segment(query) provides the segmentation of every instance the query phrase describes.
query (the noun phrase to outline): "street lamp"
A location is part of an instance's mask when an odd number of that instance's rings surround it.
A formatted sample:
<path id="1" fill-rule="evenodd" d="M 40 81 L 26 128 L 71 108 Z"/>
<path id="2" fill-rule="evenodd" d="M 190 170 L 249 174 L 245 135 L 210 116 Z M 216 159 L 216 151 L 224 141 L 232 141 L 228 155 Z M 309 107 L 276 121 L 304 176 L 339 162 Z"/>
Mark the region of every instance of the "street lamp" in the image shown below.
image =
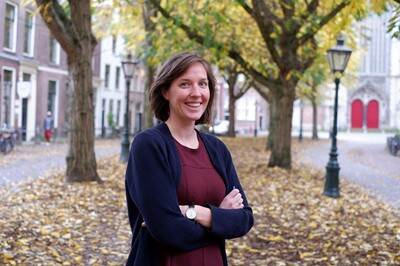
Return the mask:
<path id="1" fill-rule="evenodd" d="M 130 82 L 133 76 L 136 66 L 138 62 L 132 60 L 132 55 L 128 54 L 126 61 L 122 61 L 122 66 L 126 83 L 126 102 L 124 118 L 124 132 L 122 136 L 120 160 L 123 162 L 127 162 L 129 157 L 129 147 L 130 143 L 129 138 L 129 111 L 130 89 Z"/>
<path id="2" fill-rule="evenodd" d="M 337 131 L 337 122 L 338 100 L 338 94 L 340 79 L 341 76 L 345 70 L 351 54 L 352 50 L 344 45 L 344 40 L 343 36 L 339 36 L 337 40 L 337 45 L 327 51 L 327 56 L 331 71 L 335 74 L 335 91 L 334 112 L 334 116 L 332 134 L 332 141 L 331 150 L 329 154 L 329 160 L 326 167 L 326 175 L 324 191 L 324 195 L 331 197 L 336 198 L 340 196 L 339 189 L 339 173 L 340 167 L 337 159 L 338 155 L 337 150 L 337 143 L 336 139 Z"/>

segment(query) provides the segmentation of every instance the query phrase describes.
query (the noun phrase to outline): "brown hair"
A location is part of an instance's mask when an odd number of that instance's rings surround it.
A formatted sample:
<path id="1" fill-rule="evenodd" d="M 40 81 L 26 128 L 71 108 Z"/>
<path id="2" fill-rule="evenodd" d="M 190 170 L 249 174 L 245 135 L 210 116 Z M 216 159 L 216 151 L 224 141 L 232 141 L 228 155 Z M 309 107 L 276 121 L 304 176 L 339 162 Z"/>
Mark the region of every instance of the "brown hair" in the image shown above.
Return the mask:
<path id="1" fill-rule="evenodd" d="M 195 124 L 209 123 L 211 119 L 211 110 L 215 91 L 216 81 L 209 63 L 204 59 L 194 53 L 184 52 L 173 56 L 166 61 L 158 72 L 151 86 L 149 98 L 152 109 L 157 119 L 165 122 L 169 117 L 170 110 L 169 109 L 169 102 L 164 98 L 163 93 L 169 89 L 173 81 L 183 75 L 192 64 L 197 63 L 201 63 L 203 66 L 207 74 L 208 84 L 210 92 L 210 96 L 208 104 L 205 111 L 198 121 L 196 121 Z"/>

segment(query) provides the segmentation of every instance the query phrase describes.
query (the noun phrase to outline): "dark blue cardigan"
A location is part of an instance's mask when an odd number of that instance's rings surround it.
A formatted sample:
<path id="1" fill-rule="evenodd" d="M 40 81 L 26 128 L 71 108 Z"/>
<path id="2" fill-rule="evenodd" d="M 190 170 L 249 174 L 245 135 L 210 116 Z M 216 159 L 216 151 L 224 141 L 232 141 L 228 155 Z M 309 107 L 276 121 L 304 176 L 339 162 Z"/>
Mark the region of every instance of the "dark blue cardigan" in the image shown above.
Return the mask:
<path id="1" fill-rule="evenodd" d="M 136 136 L 132 144 L 126 172 L 125 181 L 129 219 L 132 232 L 132 243 L 127 265 L 142 266 L 155 266 L 159 265 L 158 247 L 165 246 L 184 251 L 188 251 L 206 246 L 212 242 L 218 241 L 223 255 L 224 265 L 228 265 L 225 250 L 225 239 L 231 239 L 245 235 L 253 225 L 253 215 L 237 176 L 230 153 L 222 141 L 212 135 L 200 132 L 199 134 L 204 143 L 210 159 L 218 173 L 223 177 L 226 188 L 225 196 L 235 187 L 240 190 L 244 200 L 244 209 L 222 209 L 217 206 L 209 205 L 212 215 L 212 224 L 211 229 L 207 229 L 196 222 L 188 219 L 181 214 L 176 192 L 181 173 L 181 167 L 178 152 L 168 127 L 164 122 L 152 128 L 144 131 Z M 144 220 L 147 227 L 140 226 Z"/>

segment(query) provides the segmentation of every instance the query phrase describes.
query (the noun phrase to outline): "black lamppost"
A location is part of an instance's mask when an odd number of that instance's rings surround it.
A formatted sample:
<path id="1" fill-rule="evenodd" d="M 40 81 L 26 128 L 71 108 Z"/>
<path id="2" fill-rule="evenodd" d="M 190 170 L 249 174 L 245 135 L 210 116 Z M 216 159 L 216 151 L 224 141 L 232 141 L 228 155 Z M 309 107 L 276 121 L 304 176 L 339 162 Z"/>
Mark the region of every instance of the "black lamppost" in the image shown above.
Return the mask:
<path id="1" fill-rule="evenodd" d="M 127 59 L 128 60 L 122 61 L 122 66 L 126 82 L 126 102 L 124 118 L 124 131 L 122 136 L 120 160 L 123 162 L 127 162 L 129 157 L 129 147 L 130 143 L 129 138 L 129 114 L 130 86 L 130 82 L 133 76 L 135 69 L 135 68 L 138 63 L 137 61 L 133 61 L 132 58 L 131 54 L 128 54 Z"/>
<path id="2" fill-rule="evenodd" d="M 339 173 L 340 167 L 337 158 L 338 158 L 336 137 L 337 133 L 337 122 L 338 100 L 338 92 L 339 88 L 340 78 L 344 71 L 346 67 L 350 57 L 352 50 L 344 45 L 344 40 L 343 36 L 339 36 L 337 40 L 337 44 L 334 48 L 329 49 L 327 55 L 330 67 L 335 76 L 335 91 L 334 114 L 332 134 L 332 143 L 331 150 L 329 154 L 329 160 L 326 167 L 326 175 L 324 191 L 324 195 L 331 197 L 336 198 L 340 196 L 339 183 Z"/>

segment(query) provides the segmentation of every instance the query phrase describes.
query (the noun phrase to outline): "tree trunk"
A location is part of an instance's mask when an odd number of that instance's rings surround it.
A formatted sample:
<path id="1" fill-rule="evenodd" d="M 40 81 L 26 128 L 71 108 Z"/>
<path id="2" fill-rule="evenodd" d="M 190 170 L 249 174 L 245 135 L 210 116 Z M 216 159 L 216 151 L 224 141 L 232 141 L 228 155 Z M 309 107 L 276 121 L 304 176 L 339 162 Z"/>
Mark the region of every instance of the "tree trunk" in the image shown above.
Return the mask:
<path id="1" fill-rule="evenodd" d="M 67 182 L 86 181 L 101 181 L 96 170 L 97 167 L 94 149 L 94 121 L 93 98 L 92 71 L 90 62 L 92 57 L 92 51 L 90 41 L 87 45 L 83 45 L 82 53 L 78 56 L 74 57 L 72 62 L 69 62 L 69 70 L 73 78 L 73 97 L 71 119 L 71 129 L 69 140 L 70 151 L 67 157 Z"/>
<path id="2" fill-rule="evenodd" d="M 235 106 L 236 100 L 233 94 L 233 87 L 231 93 L 231 88 L 229 88 L 229 108 L 228 106 L 229 114 L 229 121 L 228 136 L 231 137 L 236 137 L 235 126 L 235 119 L 236 113 Z"/>
<path id="3" fill-rule="evenodd" d="M 272 93 L 272 99 L 271 103 L 273 110 L 271 120 L 273 127 L 271 134 L 271 146 L 272 146 L 270 159 L 268 165 L 270 167 L 278 167 L 290 169 L 291 167 L 291 136 L 292 126 L 293 104 L 295 97 L 295 90 L 292 88 L 279 88 L 279 94 Z"/>
<path id="4" fill-rule="evenodd" d="M 97 172 L 97 167 L 94 146 L 94 115 L 92 69 L 91 65 L 93 52 L 96 43 L 93 39 L 91 33 L 90 2 L 82 1 L 72 3 L 71 9 L 73 12 L 72 20 L 74 25 L 79 25 L 77 32 L 79 38 L 73 51 L 68 56 L 68 65 L 73 81 L 73 99 L 71 109 L 71 130 L 69 140 L 70 151 L 66 159 L 67 163 L 66 178 L 67 182 L 96 181 L 101 182 Z"/>
<path id="5" fill-rule="evenodd" d="M 149 128 L 153 127 L 153 116 L 154 116 L 149 100 L 149 96 L 150 90 L 153 80 L 155 74 L 155 70 L 154 67 L 150 66 L 146 63 L 146 74 L 144 88 L 144 110 L 144 128 Z"/>
<path id="6" fill-rule="evenodd" d="M 273 117 L 274 111 L 274 106 L 271 102 L 273 101 L 270 101 L 269 104 L 269 117 L 268 134 L 266 149 L 269 150 L 273 149 L 272 148 L 273 139 L 274 135 L 274 121 L 272 117 Z"/>
<path id="7" fill-rule="evenodd" d="M 318 138 L 318 120 L 317 122 L 318 116 L 318 112 L 317 105 L 315 99 L 314 99 L 310 102 L 312 103 L 313 113 L 313 123 L 312 138 L 313 140 L 317 140 Z"/>
<path id="8" fill-rule="evenodd" d="M 149 0 L 145 0 L 142 6 L 142 10 L 144 26 L 146 33 L 145 39 L 146 51 L 145 55 L 146 73 L 146 78 L 144 88 L 144 128 L 149 128 L 153 127 L 153 119 L 154 115 L 149 101 L 149 94 L 150 90 L 156 70 L 155 67 L 150 64 L 148 60 L 152 53 L 154 49 L 153 44 L 152 34 L 155 30 L 156 26 L 152 19 L 157 16 L 157 9 Z M 159 4 L 159 0 L 155 1 Z"/>

